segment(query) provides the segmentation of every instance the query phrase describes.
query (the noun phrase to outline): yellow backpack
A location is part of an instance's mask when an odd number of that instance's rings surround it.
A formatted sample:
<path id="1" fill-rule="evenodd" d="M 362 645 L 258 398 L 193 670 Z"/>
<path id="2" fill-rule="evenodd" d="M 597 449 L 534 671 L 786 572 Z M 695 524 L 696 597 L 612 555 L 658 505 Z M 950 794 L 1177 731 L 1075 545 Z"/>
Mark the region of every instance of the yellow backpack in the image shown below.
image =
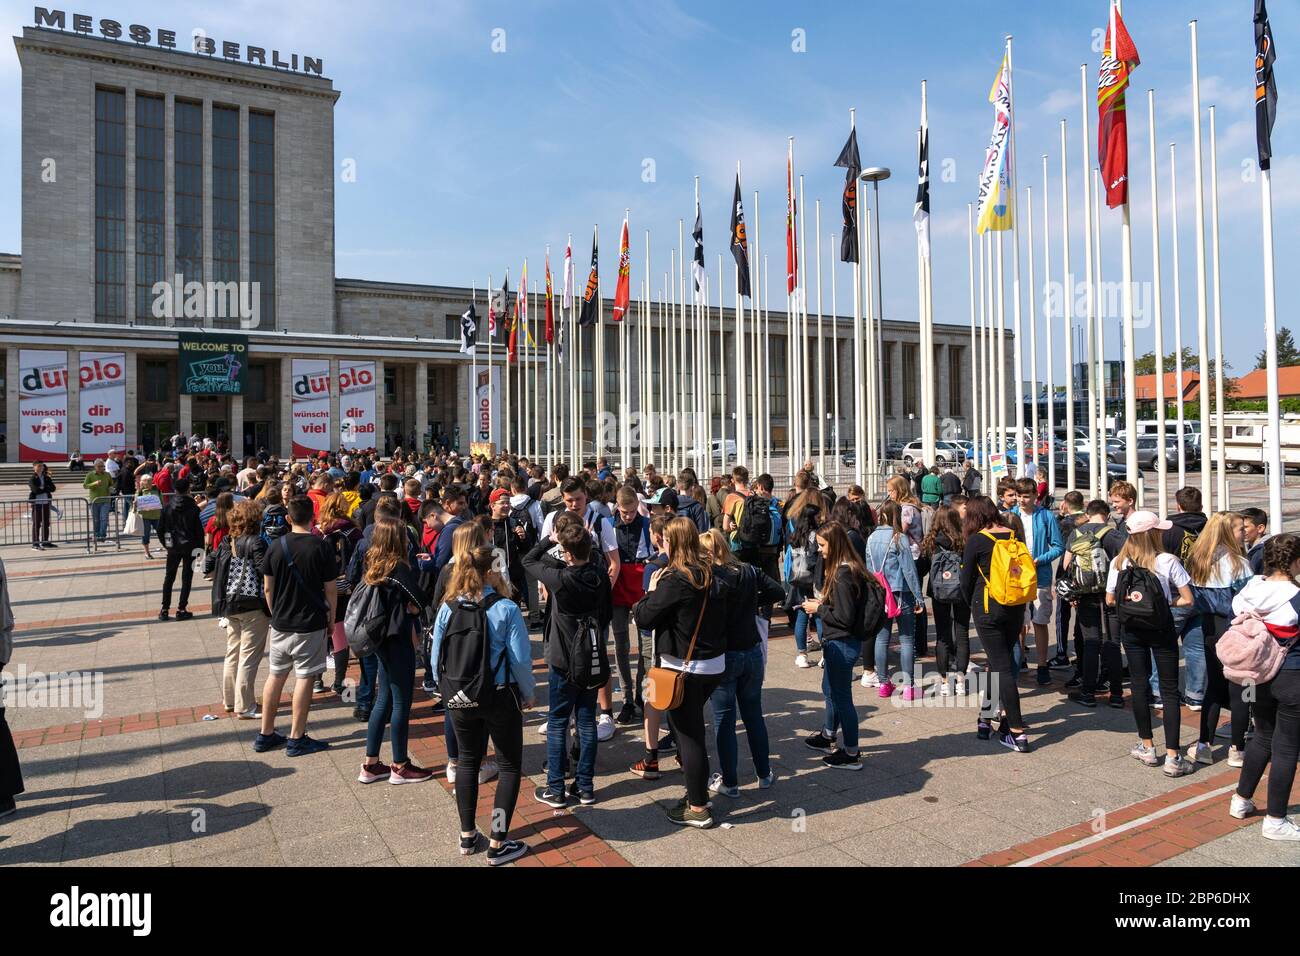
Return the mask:
<path id="1" fill-rule="evenodd" d="M 998 538 L 986 530 L 981 533 L 993 541 L 989 575 L 984 577 L 985 586 L 984 599 L 984 612 L 988 613 L 990 598 L 1002 606 L 1017 606 L 1027 604 L 1037 596 L 1037 572 L 1035 564 L 1025 544 L 1013 536 L 1005 539 Z"/>

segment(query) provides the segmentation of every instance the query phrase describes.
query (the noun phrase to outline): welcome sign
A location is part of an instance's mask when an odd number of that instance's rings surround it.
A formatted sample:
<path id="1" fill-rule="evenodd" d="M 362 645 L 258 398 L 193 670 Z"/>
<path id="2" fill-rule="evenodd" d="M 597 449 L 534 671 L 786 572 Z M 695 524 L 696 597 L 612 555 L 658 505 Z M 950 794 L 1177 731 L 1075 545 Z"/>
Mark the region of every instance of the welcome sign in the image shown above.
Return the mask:
<path id="1" fill-rule="evenodd" d="M 249 349 L 247 336 L 182 331 L 178 333 L 180 392 L 184 395 L 244 395 Z"/>

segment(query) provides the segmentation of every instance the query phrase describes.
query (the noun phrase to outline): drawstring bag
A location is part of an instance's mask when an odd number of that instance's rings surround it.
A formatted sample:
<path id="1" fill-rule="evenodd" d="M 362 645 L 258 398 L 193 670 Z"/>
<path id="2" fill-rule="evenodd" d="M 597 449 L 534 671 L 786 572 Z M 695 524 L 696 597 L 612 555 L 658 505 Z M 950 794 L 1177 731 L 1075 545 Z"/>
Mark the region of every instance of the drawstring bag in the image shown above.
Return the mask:
<path id="1" fill-rule="evenodd" d="M 901 614 L 901 610 L 895 598 L 891 587 L 883 573 L 883 561 L 882 569 L 878 570 L 873 566 L 871 570 L 884 592 L 884 612 L 887 620 L 893 620 Z"/>

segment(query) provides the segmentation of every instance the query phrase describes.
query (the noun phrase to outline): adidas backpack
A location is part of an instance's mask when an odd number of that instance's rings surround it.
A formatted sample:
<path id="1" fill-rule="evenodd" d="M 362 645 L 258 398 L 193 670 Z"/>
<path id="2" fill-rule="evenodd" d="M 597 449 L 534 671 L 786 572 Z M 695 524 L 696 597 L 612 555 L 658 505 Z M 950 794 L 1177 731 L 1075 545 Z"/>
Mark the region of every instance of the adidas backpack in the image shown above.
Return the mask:
<path id="1" fill-rule="evenodd" d="M 496 688 L 495 672 L 506 657 L 505 650 L 494 666 L 491 657 L 490 640 L 486 614 L 488 609 L 503 597 L 493 592 L 480 603 L 461 598 L 449 602 L 450 614 L 444 633 L 437 664 L 438 684 L 443 696 L 444 706 L 449 710 L 466 710 L 483 706 L 491 700 Z"/>

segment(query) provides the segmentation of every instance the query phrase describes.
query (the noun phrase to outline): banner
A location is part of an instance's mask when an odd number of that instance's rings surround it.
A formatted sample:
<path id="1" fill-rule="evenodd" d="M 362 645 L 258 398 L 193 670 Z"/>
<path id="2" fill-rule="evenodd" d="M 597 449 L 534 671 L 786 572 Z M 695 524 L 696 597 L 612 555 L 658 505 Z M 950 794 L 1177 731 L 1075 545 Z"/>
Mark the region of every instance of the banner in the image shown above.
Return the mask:
<path id="1" fill-rule="evenodd" d="M 125 419 L 126 415 L 125 353 L 80 352 L 79 364 L 80 453 L 85 457 L 104 455 L 112 450 L 124 448 L 126 439 Z"/>
<path id="2" fill-rule="evenodd" d="M 500 368 L 494 367 L 477 369 L 477 377 L 473 387 L 474 417 L 474 442 L 490 442 L 493 436 L 499 434 L 501 401 L 500 396 Z"/>
<path id="3" fill-rule="evenodd" d="M 67 351 L 20 350 L 19 407 L 20 462 L 49 461 L 66 458 L 68 454 L 67 433 Z"/>
<path id="4" fill-rule="evenodd" d="M 1008 158 L 1011 120 L 1010 73 L 1006 55 L 989 96 L 989 101 L 995 105 L 995 123 L 980 176 L 977 206 L 977 231 L 981 234 L 987 231 L 1006 231 L 1012 229 L 1014 198 L 1011 189 Z"/>
<path id="5" fill-rule="evenodd" d="M 329 452 L 332 429 L 330 410 L 330 360 L 294 359 L 292 363 L 293 390 L 292 395 L 292 454 L 294 458 L 313 457 L 324 451 Z"/>
<path id="6" fill-rule="evenodd" d="M 376 363 L 372 361 L 358 361 L 340 360 L 340 378 L 339 383 L 341 418 L 342 416 L 340 447 L 351 450 L 377 448 L 376 385 Z"/>
<path id="7" fill-rule="evenodd" d="M 178 335 L 180 395 L 244 395 L 249 349 L 247 336 L 218 334 L 205 331 L 180 331 Z"/>

